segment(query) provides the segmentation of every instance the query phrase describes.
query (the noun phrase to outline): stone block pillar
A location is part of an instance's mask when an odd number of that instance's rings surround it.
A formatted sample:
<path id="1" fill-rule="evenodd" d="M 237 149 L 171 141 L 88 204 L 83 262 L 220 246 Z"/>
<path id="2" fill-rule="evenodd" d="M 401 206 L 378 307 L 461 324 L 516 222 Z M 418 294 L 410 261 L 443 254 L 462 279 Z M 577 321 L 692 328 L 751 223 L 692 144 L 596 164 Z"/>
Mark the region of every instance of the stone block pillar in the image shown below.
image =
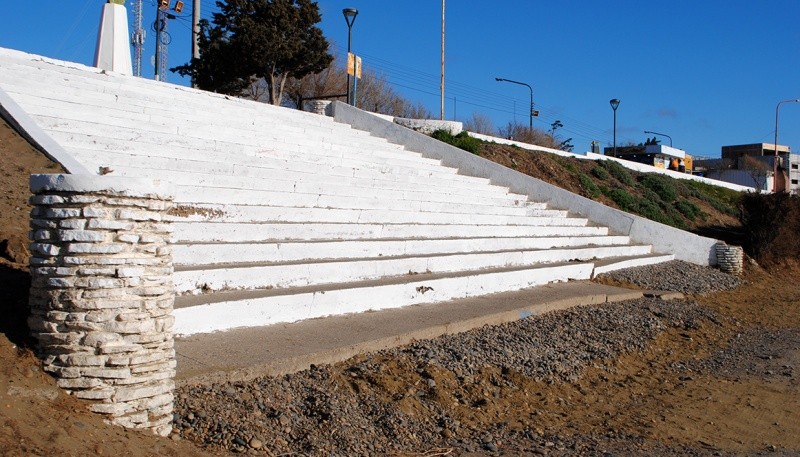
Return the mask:
<path id="1" fill-rule="evenodd" d="M 88 175 L 32 175 L 30 181 L 33 209 L 31 215 L 31 268 L 32 280 L 29 324 L 46 371 L 55 377 L 59 386 L 78 398 L 89 400 L 89 409 L 106 416 L 109 422 L 126 427 L 150 429 L 159 435 L 168 435 L 172 427 L 174 380 L 176 364 L 172 333 L 174 296 L 172 255 L 169 243 L 170 227 L 163 219 L 172 202 L 172 190 L 156 181 Z"/>

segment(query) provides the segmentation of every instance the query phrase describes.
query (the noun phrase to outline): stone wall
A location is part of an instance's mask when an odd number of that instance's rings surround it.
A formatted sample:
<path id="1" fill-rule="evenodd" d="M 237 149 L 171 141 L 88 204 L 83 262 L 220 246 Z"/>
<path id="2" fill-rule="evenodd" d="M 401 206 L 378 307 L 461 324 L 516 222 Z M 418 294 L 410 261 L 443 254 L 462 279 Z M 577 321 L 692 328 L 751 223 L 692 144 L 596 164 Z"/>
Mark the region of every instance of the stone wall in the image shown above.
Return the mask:
<path id="1" fill-rule="evenodd" d="M 32 201 L 31 226 L 31 268 L 32 280 L 29 324 L 45 369 L 55 377 L 59 386 L 78 398 L 89 400 L 90 410 L 105 415 L 109 422 L 127 427 L 150 429 L 163 436 L 171 432 L 175 368 L 176 364 L 172 333 L 174 296 L 172 256 L 169 244 L 170 227 L 162 218 L 171 205 L 171 192 L 155 181 L 83 175 L 32 175 L 31 180 Z"/>

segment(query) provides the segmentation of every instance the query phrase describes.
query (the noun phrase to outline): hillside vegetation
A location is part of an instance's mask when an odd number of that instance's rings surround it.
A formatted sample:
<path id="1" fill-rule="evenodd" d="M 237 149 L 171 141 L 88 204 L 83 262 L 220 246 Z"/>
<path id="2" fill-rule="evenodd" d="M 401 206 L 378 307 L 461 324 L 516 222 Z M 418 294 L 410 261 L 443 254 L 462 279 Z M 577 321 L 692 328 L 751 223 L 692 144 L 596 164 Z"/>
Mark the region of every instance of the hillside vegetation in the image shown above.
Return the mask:
<path id="1" fill-rule="evenodd" d="M 464 133 L 454 136 L 442 131 L 436 131 L 433 137 L 515 170 L 612 207 L 681 229 L 705 233 L 718 230 L 738 232 L 740 228 L 740 192 L 689 180 L 681 180 L 653 173 L 639 173 L 610 160 L 589 160 L 563 157 L 545 152 L 534 152 L 514 146 L 485 142 L 470 137 Z"/>

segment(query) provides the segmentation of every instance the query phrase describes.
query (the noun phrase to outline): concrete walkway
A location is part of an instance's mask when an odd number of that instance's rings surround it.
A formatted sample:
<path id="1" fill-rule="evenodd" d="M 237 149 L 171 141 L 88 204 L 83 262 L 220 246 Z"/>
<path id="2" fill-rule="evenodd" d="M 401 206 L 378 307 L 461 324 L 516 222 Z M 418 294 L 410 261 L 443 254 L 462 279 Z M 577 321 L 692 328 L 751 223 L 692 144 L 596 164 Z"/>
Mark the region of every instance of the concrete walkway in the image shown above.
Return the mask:
<path id="1" fill-rule="evenodd" d="M 681 297 L 680 293 L 633 290 L 581 281 L 551 284 L 517 292 L 496 294 L 472 299 L 323 318 L 306 320 L 300 322 L 193 335 L 176 339 L 176 348 L 178 364 L 176 382 L 180 385 L 233 381 L 246 381 L 262 375 L 279 375 L 300 371 L 314 364 L 326 364 L 339 362 L 361 353 L 400 346 L 416 340 L 461 332 L 486 325 L 495 325 L 559 309 L 640 298 L 646 295 L 656 295 L 666 299 Z"/>

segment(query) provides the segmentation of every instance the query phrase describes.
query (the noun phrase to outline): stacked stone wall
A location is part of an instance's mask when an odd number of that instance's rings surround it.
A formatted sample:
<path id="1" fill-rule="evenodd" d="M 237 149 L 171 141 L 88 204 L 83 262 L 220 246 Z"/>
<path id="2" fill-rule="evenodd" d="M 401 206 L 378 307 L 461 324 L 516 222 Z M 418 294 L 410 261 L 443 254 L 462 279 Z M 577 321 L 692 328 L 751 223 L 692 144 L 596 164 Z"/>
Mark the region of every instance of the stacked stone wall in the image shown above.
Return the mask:
<path id="1" fill-rule="evenodd" d="M 127 427 L 152 429 L 156 434 L 167 435 L 171 431 L 175 369 L 176 365 L 172 331 L 174 296 L 172 255 L 169 244 L 170 226 L 163 219 L 172 202 L 170 192 L 156 191 L 147 183 L 105 177 L 70 175 L 33 175 L 31 179 L 33 209 L 31 215 L 31 269 L 32 279 L 29 326 L 38 346 L 45 370 L 56 377 L 58 385 L 79 398 L 89 400 L 89 409 L 106 416 L 109 422 Z"/>

